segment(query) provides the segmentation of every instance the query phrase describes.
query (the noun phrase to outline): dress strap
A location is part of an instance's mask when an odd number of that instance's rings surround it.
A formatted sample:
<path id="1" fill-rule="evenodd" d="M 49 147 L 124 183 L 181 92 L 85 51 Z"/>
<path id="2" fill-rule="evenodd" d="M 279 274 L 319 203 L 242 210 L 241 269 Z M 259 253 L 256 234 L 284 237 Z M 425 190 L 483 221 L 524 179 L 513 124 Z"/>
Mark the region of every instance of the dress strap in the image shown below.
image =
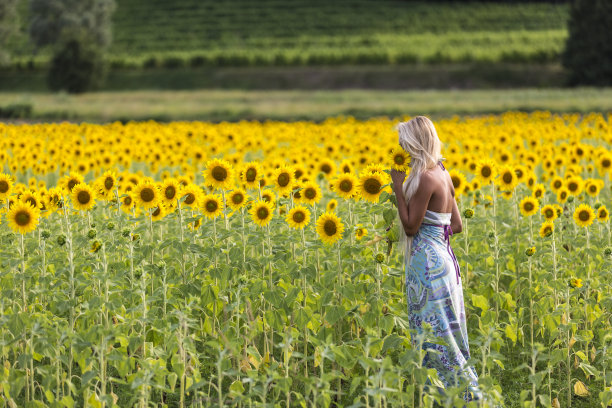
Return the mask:
<path id="1" fill-rule="evenodd" d="M 451 257 L 453 261 L 456 272 L 457 284 L 459 284 L 460 276 L 459 264 L 452 248 L 450 244 L 450 236 L 453 234 L 451 225 L 446 224 L 446 225 L 433 224 L 427 223 L 421 223 L 421 225 L 440 227 L 444 228 L 444 238 L 447 243 L 447 251 Z"/>
<path id="2" fill-rule="evenodd" d="M 446 170 L 444 165 L 443 165 L 442 161 L 438 161 L 438 163 L 444 171 L 445 170 Z"/>

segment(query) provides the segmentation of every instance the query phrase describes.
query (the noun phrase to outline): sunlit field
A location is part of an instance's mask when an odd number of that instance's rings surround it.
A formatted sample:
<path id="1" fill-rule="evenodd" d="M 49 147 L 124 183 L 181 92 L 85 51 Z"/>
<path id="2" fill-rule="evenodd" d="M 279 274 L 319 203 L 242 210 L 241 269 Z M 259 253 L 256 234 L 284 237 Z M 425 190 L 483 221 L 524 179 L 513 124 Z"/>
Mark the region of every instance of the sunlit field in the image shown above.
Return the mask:
<path id="1" fill-rule="evenodd" d="M 247 407 L 288 406 L 425 407 L 436 399 L 442 406 L 461 406 L 461 386 L 447 390 L 444 398 L 425 390 L 425 381 L 440 385 L 435 370 L 423 367 L 419 343 L 435 340 L 436 326 L 424 322 L 421 337 L 409 328 L 403 252 L 397 241 L 399 225 L 388 170 L 405 168 L 409 158 L 397 144 L 396 119 L 355 120 L 349 117 L 316 122 L 137 122 L 100 124 L 0 124 L 0 199 L 2 206 L 0 237 L 0 407 L 231 406 Z M 604 114 L 505 113 L 498 115 L 446 119 L 435 121 L 463 220 L 463 231 L 450 238 L 460 266 L 467 318 L 471 359 L 488 400 L 509 407 L 605 407 L 612 404 L 611 245 L 609 210 L 612 206 L 612 127 Z"/>

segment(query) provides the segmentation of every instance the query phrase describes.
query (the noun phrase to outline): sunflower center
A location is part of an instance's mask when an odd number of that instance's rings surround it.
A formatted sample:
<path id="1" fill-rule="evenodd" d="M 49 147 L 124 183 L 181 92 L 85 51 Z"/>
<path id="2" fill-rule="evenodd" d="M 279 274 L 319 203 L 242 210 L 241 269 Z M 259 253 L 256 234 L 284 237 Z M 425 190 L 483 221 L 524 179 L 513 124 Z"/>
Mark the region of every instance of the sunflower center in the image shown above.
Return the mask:
<path id="1" fill-rule="evenodd" d="M 607 168 L 611 166 L 612 162 L 608 159 L 604 159 L 602 162 L 602 166 L 603 168 Z"/>
<path id="2" fill-rule="evenodd" d="M 243 202 L 244 198 L 244 197 L 241 193 L 237 193 L 232 196 L 232 202 L 235 204 L 239 204 Z"/>
<path id="3" fill-rule="evenodd" d="M 313 199 L 316 197 L 316 193 L 315 189 L 311 188 L 306 188 L 304 192 L 304 196 L 308 199 Z"/>
<path id="4" fill-rule="evenodd" d="M 37 203 L 35 199 L 31 197 L 28 197 L 25 201 L 30 204 L 34 207 L 36 208 L 37 207 Z"/>
<path id="5" fill-rule="evenodd" d="M 218 209 L 218 205 L 216 201 L 212 200 L 211 200 L 206 203 L 206 209 L 207 211 L 212 213 L 216 211 Z"/>
<path id="6" fill-rule="evenodd" d="M 186 196 L 185 200 L 184 202 L 188 205 L 192 205 L 195 200 L 195 195 L 192 193 L 188 193 Z"/>
<path id="7" fill-rule="evenodd" d="M 481 173 L 483 177 L 489 177 L 492 173 L 492 171 L 490 167 L 486 166 L 481 169 Z"/>
<path id="8" fill-rule="evenodd" d="M 515 173 L 518 178 L 520 179 L 523 175 L 523 174 L 522 170 L 519 169 L 515 169 Z"/>
<path id="9" fill-rule="evenodd" d="M 303 222 L 305 219 L 305 214 L 301 211 L 296 211 L 293 215 L 292 219 L 293 219 L 294 222 L 299 223 Z"/>
<path id="10" fill-rule="evenodd" d="M 269 214 L 269 210 L 265 207 L 260 207 L 257 211 L 257 215 L 259 219 L 264 220 L 267 218 Z"/>
<path id="11" fill-rule="evenodd" d="M 578 216 L 580 220 L 584 222 L 589 220 L 590 216 L 588 211 L 584 210 L 583 210 L 579 212 Z"/>
<path id="12" fill-rule="evenodd" d="M 148 187 L 147 188 L 143 188 L 140 193 L 140 196 L 143 201 L 147 203 L 153 201 L 155 195 L 152 189 Z"/>
<path id="13" fill-rule="evenodd" d="M 399 154 L 394 156 L 394 160 L 395 164 L 399 165 L 403 165 L 405 163 L 405 159 L 403 155 Z"/>
<path id="14" fill-rule="evenodd" d="M 277 179 L 279 186 L 284 187 L 288 185 L 290 180 L 290 176 L 286 173 L 281 173 L 278 177 Z"/>
<path id="15" fill-rule="evenodd" d="M 565 199 L 567 196 L 567 194 L 564 190 L 560 195 L 561 199 Z"/>
<path id="16" fill-rule="evenodd" d="M 112 177 L 106 177 L 105 182 L 104 180 L 104 185 L 106 189 L 107 190 L 113 189 L 112 188 L 114 184 L 114 181 Z"/>
<path id="17" fill-rule="evenodd" d="M 543 234 L 546 236 L 548 236 L 552 234 L 552 230 L 550 226 L 546 226 L 543 231 Z"/>
<path id="18" fill-rule="evenodd" d="M 513 179 L 513 175 L 511 173 L 507 172 L 503 174 L 502 178 L 504 182 L 504 183 L 508 184 L 512 183 Z"/>
<path id="19" fill-rule="evenodd" d="M 330 165 L 326 163 L 321 166 L 321 171 L 322 171 L 327 174 L 329 174 L 331 171 L 332 170 Z"/>
<path id="20" fill-rule="evenodd" d="M 526 202 L 524 205 L 524 207 L 525 211 L 529 212 L 533 210 L 534 208 L 534 207 L 533 203 L 529 202 Z"/>
<path id="21" fill-rule="evenodd" d="M 68 182 L 68 186 L 69 190 L 72 190 L 75 185 L 78 184 L 78 180 L 72 179 Z"/>
<path id="22" fill-rule="evenodd" d="M 83 190 L 77 194 L 77 201 L 81 204 L 86 204 L 90 202 L 91 198 L 90 192 Z"/>
<path id="23" fill-rule="evenodd" d="M 381 187 L 381 183 L 376 179 L 372 178 L 368 179 L 364 182 L 364 190 L 370 194 L 375 194 L 379 193 Z"/>
<path id="24" fill-rule="evenodd" d="M 323 228 L 325 232 L 328 236 L 332 236 L 336 233 L 337 229 L 336 224 L 333 220 L 327 220 L 324 225 L 324 228 Z"/>
<path id="25" fill-rule="evenodd" d="M 29 224 L 31 217 L 28 211 L 21 211 L 16 214 L 15 219 L 16 223 L 20 226 L 25 226 Z"/>
<path id="26" fill-rule="evenodd" d="M 213 168 L 212 172 L 211 172 L 214 179 L 218 181 L 224 181 L 227 177 L 227 170 L 221 166 L 217 166 Z"/>
<path id="27" fill-rule="evenodd" d="M 166 198 L 168 199 L 172 199 L 174 198 L 176 194 L 176 190 L 174 186 L 167 186 L 164 192 Z"/>
<path id="28" fill-rule="evenodd" d="M 253 168 L 249 168 L 246 172 L 246 179 L 248 182 L 252 182 L 255 180 L 257 173 L 257 171 Z"/>
<path id="29" fill-rule="evenodd" d="M 608 215 L 606 211 L 604 210 L 600 210 L 599 214 L 599 218 L 601 219 L 605 219 Z"/>
<path id="30" fill-rule="evenodd" d="M 592 184 L 589 188 L 590 192 L 594 193 L 597 192 L 597 187 L 593 185 Z"/>
<path id="31" fill-rule="evenodd" d="M 349 180 L 344 180 L 340 183 L 339 187 L 341 191 L 346 192 L 351 192 L 353 185 Z"/>
<path id="32" fill-rule="evenodd" d="M 562 182 L 560 180 L 556 180 L 554 183 L 554 187 L 556 188 L 560 188 L 562 186 Z"/>
<path id="33" fill-rule="evenodd" d="M 8 191 L 9 187 L 8 182 L 4 180 L 0 180 L 0 193 L 6 193 Z"/>
<path id="34" fill-rule="evenodd" d="M 570 182 L 568 185 L 568 189 L 573 192 L 574 191 L 576 191 L 578 187 L 577 183 L 573 182 Z"/>
<path id="35" fill-rule="evenodd" d="M 451 177 L 454 188 L 458 188 L 461 184 L 461 181 L 459 177 L 453 176 Z"/>
<path id="36" fill-rule="evenodd" d="M 132 201 L 132 198 L 128 196 L 126 197 L 125 197 L 123 201 L 124 205 L 128 206 L 131 205 Z"/>
<path id="37" fill-rule="evenodd" d="M 546 209 L 545 212 L 545 217 L 548 218 L 552 218 L 554 215 L 554 211 L 551 209 Z"/>
<path id="38" fill-rule="evenodd" d="M 159 215 L 160 215 L 161 211 L 161 209 L 159 206 L 153 211 L 152 216 L 155 217 Z"/>

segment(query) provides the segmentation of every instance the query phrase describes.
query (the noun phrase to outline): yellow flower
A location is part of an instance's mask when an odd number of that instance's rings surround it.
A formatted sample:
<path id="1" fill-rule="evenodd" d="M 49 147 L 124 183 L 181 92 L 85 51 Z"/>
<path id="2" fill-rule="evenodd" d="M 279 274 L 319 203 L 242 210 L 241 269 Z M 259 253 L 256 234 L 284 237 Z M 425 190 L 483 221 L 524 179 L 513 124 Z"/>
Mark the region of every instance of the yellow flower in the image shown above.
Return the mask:
<path id="1" fill-rule="evenodd" d="M 301 195 L 300 202 L 312 205 L 319 202 L 322 197 L 321 188 L 315 181 L 310 181 L 303 184 L 303 187 L 301 191 Z"/>
<path id="2" fill-rule="evenodd" d="M 604 181 L 599 179 L 588 179 L 586 183 L 585 184 L 585 190 L 589 196 L 593 197 L 597 196 L 604 185 Z"/>
<path id="3" fill-rule="evenodd" d="M 270 221 L 273 215 L 273 210 L 274 208 L 272 203 L 267 202 L 263 200 L 259 200 L 253 204 L 251 208 L 250 213 L 254 222 L 260 226 L 266 226 Z"/>
<path id="4" fill-rule="evenodd" d="M 329 212 L 333 212 L 336 210 L 338 203 L 336 199 L 332 199 L 327 203 L 326 207 L 326 211 Z"/>
<path id="5" fill-rule="evenodd" d="M 577 225 L 584 227 L 590 226 L 593 222 L 595 218 L 595 214 L 592 208 L 587 204 L 581 204 L 574 210 L 573 218 Z"/>
<path id="6" fill-rule="evenodd" d="M 478 162 L 476 172 L 477 176 L 481 181 L 485 185 L 491 182 L 495 178 L 496 174 L 496 169 L 495 162 L 489 159 L 483 159 Z"/>
<path id="7" fill-rule="evenodd" d="M 555 193 L 557 193 L 561 187 L 562 188 L 564 185 L 564 183 L 562 178 L 558 176 L 554 176 L 550 183 L 551 190 Z"/>
<path id="8" fill-rule="evenodd" d="M 579 278 L 571 278 L 569 284 L 570 286 L 575 288 L 579 288 L 582 287 L 582 280 Z"/>
<path id="9" fill-rule="evenodd" d="M 566 179 L 565 186 L 570 195 L 576 196 L 580 194 L 582 192 L 584 185 L 582 178 L 579 176 L 573 176 Z"/>
<path id="10" fill-rule="evenodd" d="M 206 164 L 207 168 L 203 172 L 206 184 L 211 186 L 215 189 L 229 189 L 233 187 L 233 183 L 234 171 L 231 165 L 228 161 L 219 159 L 211 159 Z"/>
<path id="11" fill-rule="evenodd" d="M 180 197 L 184 197 L 183 203 L 188 206 L 194 208 L 199 207 L 199 203 L 202 195 L 202 189 L 197 185 L 192 183 L 188 183 L 187 185 L 183 187 L 179 193 Z"/>
<path id="12" fill-rule="evenodd" d="M 14 231 L 23 235 L 36 229 L 39 218 L 39 210 L 28 203 L 22 201 L 18 201 L 12 205 L 7 215 L 8 226 Z"/>
<path id="13" fill-rule="evenodd" d="M 310 211 L 306 208 L 302 206 L 296 206 L 290 210 L 286 217 L 286 220 L 290 227 L 296 229 L 302 229 L 309 223 L 310 219 Z"/>
<path id="14" fill-rule="evenodd" d="M 67 192 L 71 192 L 73 188 L 76 184 L 82 183 L 84 180 L 83 176 L 81 174 L 74 172 L 70 172 L 70 174 L 69 175 L 64 177 L 62 181 L 62 185 L 66 190 Z"/>
<path id="15" fill-rule="evenodd" d="M 553 233 L 554 229 L 554 223 L 551 221 L 545 221 L 541 226 L 539 232 L 540 237 L 544 238 L 549 236 Z"/>
<path id="16" fill-rule="evenodd" d="M 166 206 L 163 201 L 159 201 L 157 206 L 152 209 L 150 214 L 153 221 L 157 221 L 160 220 L 166 216 L 168 212 Z"/>
<path id="17" fill-rule="evenodd" d="M 534 197 L 528 196 L 524 198 L 523 198 L 520 203 L 519 205 L 520 211 L 523 216 L 530 216 L 536 214 L 538 210 L 539 204 L 537 200 Z"/>
<path id="18" fill-rule="evenodd" d="M 566 202 L 570 194 L 567 188 L 563 187 L 557 191 L 557 201 L 562 204 Z"/>
<path id="19" fill-rule="evenodd" d="M 356 176 L 351 173 L 342 173 L 336 177 L 330 184 L 331 189 L 335 192 L 341 197 L 345 199 L 349 199 L 354 197 L 357 191 L 357 186 L 359 182 Z"/>
<path id="20" fill-rule="evenodd" d="M 455 191 L 455 197 L 459 196 L 464 193 L 468 185 L 465 175 L 459 171 L 455 169 L 451 169 L 449 172 Z"/>
<path id="21" fill-rule="evenodd" d="M 248 201 L 248 197 L 246 191 L 242 189 L 235 189 L 228 195 L 227 200 L 227 206 L 231 208 L 234 212 L 235 211 L 246 205 Z"/>
<path id="22" fill-rule="evenodd" d="M 369 172 L 361 175 L 359 179 L 359 193 L 361 197 L 369 201 L 374 203 L 378 202 L 379 197 L 382 191 L 383 182 L 383 178 L 379 173 L 375 172 Z"/>
<path id="23" fill-rule="evenodd" d="M 609 219 L 609 212 L 606 207 L 605 205 L 601 205 L 597 210 L 597 214 L 596 216 L 598 221 L 604 223 L 602 222 L 607 222 Z"/>
<path id="24" fill-rule="evenodd" d="M 111 171 L 106 171 L 97 181 L 97 185 L 101 196 L 107 200 L 113 199 L 114 191 L 117 187 L 117 177 L 115 173 Z"/>
<path id="25" fill-rule="evenodd" d="M 505 191 L 510 191 L 514 189 L 518 183 L 518 178 L 516 175 L 515 169 L 511 166 L 505 165 L 500 169 L 499 174 L 499 178 L 496 180 L 500 188 Z"/>
<path id="26" fill-rule="evenodd" d="M 201 210 L 206 217 L 211 219 L 215 218 L 223 213 L 223 207 L 222 198 L 215 194 L 208 194 L 203 196 L 200 202 L 200 206 Z"/>
<path id="27" fill-rule="evenodd" d="M 134 202 L 133 196 L 132 192 L 126 192 L 121 198 L 120 196 L 121 206 L 121 210 L 125 212 L 127 214 L 131 214 L 133 208 L 135 203 Z"/>
<path id="28" fill-rule="evenodd" d="M 532 188 L 532 196 L 535 198 L 539 200 L 543 197 L 546 190 L 543 184 L 537 183 Z"/>
<path id="29" fill-rule="evenodd" d="M 282 165 L 273 171 L 272 180 L 276 189 L 281 196 L 285 195 L 292 191 L 295 181 L 295 170 L 289 166 L 285 165 Z"/>
<path id="30" fill-rule="evenodd" d="M 79 183 L 74 186 L 71 193 L 71 199 L 74 209 L 79 210 L 88 211 L 92 209 L 95 204 L 95 193 L 93 189 L 88 184 L 84 183 Z"/>
<path id="31" fill-rule="evenodd" d="M 361 240 L 364 236 L 367 236 L 368 232 L 369 231 L 365 228 L 363 228 L 361 224 L 358 224 L 356 229 L 355 232 L 355 236 L 357 240 Z"/>
<path id="32" fill-rule="evenodd" d="M 161 195 L 158 190 L 155 184 L 147 180 L 143 180 L 136 186 L 133 192 L 133 195 L 136 205 L 143 207 L 145 209 L 151 209 L 157 206 Z"/>
<path id="33" fill-rule="evenodd" d="M 12 177 L 7 174 L 1 173 L 0 174 L 0 200 L 5 200 L 10 196 L 13 185 Z"/>
<path id="34" fill-rule="evenodd" d="M 317 231 L 322 240 L 327 244 L 332 244 L 341 238 L 342 234 L 344 231 L 344 226 L 339 217 L 338 217 L 333 213 L 325 212 L 318 218 L 317 223 Z"/>
<path id="35" fill-rule="evenodd" d="M 553 221 L 558 217 L 557 212 L 554 206 L 549 204 L 542 207 L 541 212 L 541 213 L 547 221 Z"/>
<path id="36" fill-rule="evenodd" d="M 258 189 L 260 181 L 263 177 L 263 171 L 261 165 L 257 162 L 250 162 L 243 165 L 240 173 L 240 177 L 242 182 L 247 189 Z"/>
<path id="37" fill-rule="evenodd" d="M 391 167 L 396 170 L 401 171 L 406 171 L 410 165 L 411 158 L 409 154 L 400 146 L 395 146 L 391 152 L 389 158 L 391 163 Z"/>
<path id="38" fill-rule="evenodd" d="M 162 202 L 168 206 L 175 206 L 181 190 L 181 186 L 180 182 L 176 179 L 171 177 L 167 177 L 162 183 L 160 187 L 161 197 Z"/>

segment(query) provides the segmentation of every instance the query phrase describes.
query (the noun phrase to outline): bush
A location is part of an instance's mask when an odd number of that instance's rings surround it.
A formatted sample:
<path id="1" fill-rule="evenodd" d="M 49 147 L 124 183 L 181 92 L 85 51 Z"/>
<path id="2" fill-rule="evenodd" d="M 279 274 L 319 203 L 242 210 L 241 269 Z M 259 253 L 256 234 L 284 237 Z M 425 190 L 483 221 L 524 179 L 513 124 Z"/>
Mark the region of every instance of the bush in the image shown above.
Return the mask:
<path id="1" fill-rule="evenodd" d="M 0 118 L 7 119 L 20 119 L 27 118 L 31 117 L 32 111 L 32 105 L 28 104 L 11 104 L 13 105 L 0 106 Z"/>
<path id="2" fill-rule="evenodd" d="M 612 85 L 612 43 L 610 39 L 610 28 L 612 24 L 612 3 L 608 0 L 574 0 L 571 4 L 568 28 L 569 34 L 562 57 L 563 65 L 570 71 L 569 80 L 570 85 L 576 85 L 580 84 L 605 86 Z"/>
<path id="3" fill-rule="evenodd" d="M 53 91 L 57 91 L 64 90 L 70 93 L 80 93 L 96 89 L 102 84 L 106 71 L 106 66 L 101 49 L 94 41 L 91 41 L 90 36 L 81 31 L 78 31 L 63 37 L 52 59 L 48 73 L 47 81 L 49 88 Z"/>

